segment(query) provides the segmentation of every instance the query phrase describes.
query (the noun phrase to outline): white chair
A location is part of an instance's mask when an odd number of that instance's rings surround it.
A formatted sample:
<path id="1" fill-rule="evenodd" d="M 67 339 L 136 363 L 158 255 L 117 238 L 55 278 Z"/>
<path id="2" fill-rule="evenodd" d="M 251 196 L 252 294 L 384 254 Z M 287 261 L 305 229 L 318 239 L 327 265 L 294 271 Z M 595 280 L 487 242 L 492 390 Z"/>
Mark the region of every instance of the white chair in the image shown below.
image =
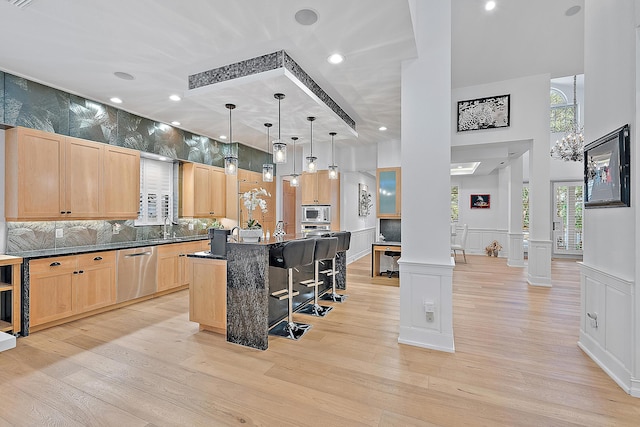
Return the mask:
<path id="1" fill-rule="evenodd" d="M 464 262 L 467 263 L 465 249 L 466 251 L 466 243 L 468 232 L 468 225 L 464 223 L 460 244 L 452 244 L 451 246 L 451 250 L 452 250 L 454 254 L 454 259 L 456 255 L 456 251 L 458 250 L 462 251 Z"/>

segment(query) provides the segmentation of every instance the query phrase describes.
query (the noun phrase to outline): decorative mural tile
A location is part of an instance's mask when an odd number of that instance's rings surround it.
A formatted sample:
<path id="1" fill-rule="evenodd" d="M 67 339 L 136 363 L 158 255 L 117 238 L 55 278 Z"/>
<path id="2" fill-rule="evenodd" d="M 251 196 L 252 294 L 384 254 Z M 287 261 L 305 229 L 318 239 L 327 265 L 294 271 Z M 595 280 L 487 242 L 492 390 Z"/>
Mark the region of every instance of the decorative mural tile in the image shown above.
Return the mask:
<path id="1" fill-rule="evenodd" d="M 156 134 L 155 136 L 156 125 L 154 121 L 126 112 L 122 110 L 118 110 L 118 126 L 117 145 L 123 147 L 151 153 L 155 153 L 154 148 L 156 141 Z"/>
<path id="2" fill-rule="evenodd" d="M 202 136 L 193 134 L 185 131 L 183 136 L 187 152 L 184 158 L 187 160 L 215 166 L 224 167 L 224 157 L 223 148 L 226 144 L 221 143 L 215 140 Z"/>
<path id="3" fill-rule="evenodd" d="M 238 166 L 240 169 L 251 170 L 251 157 L 252 151 L 250 147 L 242 145 L 236 144 L 238 146 L 237 150 L 238 158 Z"/>
<path id="4" fill-rule="evenodd" d="M 68 93 L 55 89 L 9 74 L 5 74 L 5 118 L 6 124 L 14 126 L 21 126 L 65 135 L 69 135 L 69 117 L 70 97 Z"/>
<path id="5" fill-rule="evenodd" d="M 1 71 L 0 72 L 0 123 L 6 123 L 5 120 L 4 112 L 5 98 L 5 94 L 4 83 L 5 73 Z"/>
<path id="6" fill-rule="evenodd" d="M 117 135 L 117 108 L 86 99 L 75 95 L 70 95 L 69 134 L 71 136 L 88 140 L 116 145 Z"/>
<path id="7" fill-rule="evenodd" d="M 7 247 L 6 249 L 8 253 L 43 249 L 55 248 L 55 222 L 30 222 L 26 223 L 18 222 L 7 222 Z"/>
<path id="8" fill-rule="evenodd" d="M 187 145 L 184 140 L 184 135 L 185 131 L 165 124 L 156 122 L 155 127 L 155 136 L 156 134 L 154 149 L 154 153 L 167 157 L 175 159 L 184 159 L 187 152 L 188 152 Z"/>

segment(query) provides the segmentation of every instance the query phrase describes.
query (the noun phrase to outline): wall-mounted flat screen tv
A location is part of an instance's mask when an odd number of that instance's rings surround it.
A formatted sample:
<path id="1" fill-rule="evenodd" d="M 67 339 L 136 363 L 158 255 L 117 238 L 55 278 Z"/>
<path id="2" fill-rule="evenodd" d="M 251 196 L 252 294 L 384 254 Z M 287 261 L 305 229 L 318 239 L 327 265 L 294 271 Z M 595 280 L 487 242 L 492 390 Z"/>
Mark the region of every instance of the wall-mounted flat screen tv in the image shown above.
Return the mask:
<path id="1" fill-rule="evenodd" d="M 630 207 L 630 130 L 627 124 L 585 146 L 584 151 L 584 173 L 585 191 L 584 204 L 585 208 L 616 207 Z"/>

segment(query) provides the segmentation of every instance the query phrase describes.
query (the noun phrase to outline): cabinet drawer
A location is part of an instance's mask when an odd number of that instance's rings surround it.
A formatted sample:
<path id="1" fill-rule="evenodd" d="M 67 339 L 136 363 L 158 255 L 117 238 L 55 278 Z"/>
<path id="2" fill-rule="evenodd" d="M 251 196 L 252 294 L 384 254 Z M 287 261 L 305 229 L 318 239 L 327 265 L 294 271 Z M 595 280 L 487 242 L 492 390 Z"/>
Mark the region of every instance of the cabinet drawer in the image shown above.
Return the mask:
<path id="1" fill-rule="evenodd" d="M 85 268 L 93 266 L 97 266 L 105 264 L 110 264 L 115 265 L 115 251 L 107 251 L 105 252 L 100 252 L 84 254 L 77 256 L 78 264 L 78 268 Z"/>
<path id="2" fill-rule="evenodd" d="M 73 270 L 77 267 L 77 256 L 62 256 L 60 257 L 54 257 L 32 260 L 29 265 L 30 275 L 42 273 L 51 273 L 60 271 Z"/>

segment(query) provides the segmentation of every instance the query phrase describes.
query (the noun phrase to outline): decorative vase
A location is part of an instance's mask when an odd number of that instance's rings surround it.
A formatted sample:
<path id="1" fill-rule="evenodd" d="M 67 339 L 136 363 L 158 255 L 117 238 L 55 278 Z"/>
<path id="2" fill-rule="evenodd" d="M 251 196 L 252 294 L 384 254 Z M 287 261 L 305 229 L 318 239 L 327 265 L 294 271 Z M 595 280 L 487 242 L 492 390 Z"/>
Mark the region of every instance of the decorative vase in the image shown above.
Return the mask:
<path id="1" fill-rule="evenodd" d="M 240 237 L 242 238 L 243 242 L 252 243 L 257 243 L 262 236 L 263 235 L 263 231 L 260 227 L 256 229 L 240 229 Z"/>

